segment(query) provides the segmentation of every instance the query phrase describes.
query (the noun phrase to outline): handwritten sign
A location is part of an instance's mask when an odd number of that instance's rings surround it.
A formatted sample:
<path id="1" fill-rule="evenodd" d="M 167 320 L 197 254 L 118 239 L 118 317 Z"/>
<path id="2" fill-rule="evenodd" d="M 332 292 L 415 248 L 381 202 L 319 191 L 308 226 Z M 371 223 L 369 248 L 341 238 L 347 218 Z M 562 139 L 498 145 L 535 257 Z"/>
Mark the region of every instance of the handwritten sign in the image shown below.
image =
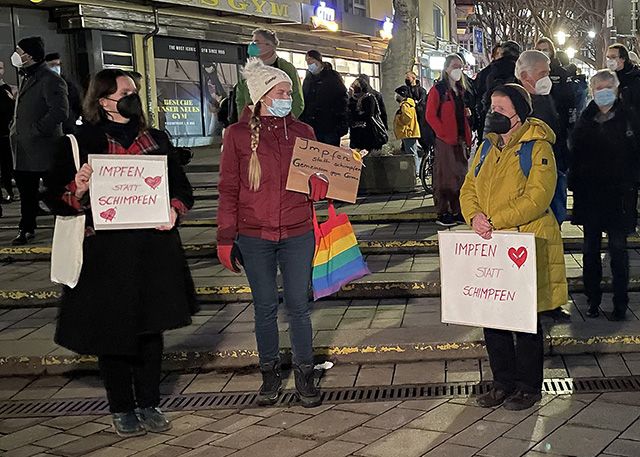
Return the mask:
<path id="1" fill-rule="evenodd" d="M 287 190 L 309 194 L 308 178 L 315 173 L 320 173 L 326 176 L 329 182 L 327 198 L 351 203 L 355 203 L 357 194 L 362 166 L 362 162 L 356 159 L 350 149 L 339 147 L 297 137 L 295 144 L 286 187 Z"/>
<path id="2" fill-rule="evenodd" d="M 95 230 L 122 229 L 136 229 L 153 228 L 163 225 L 168 225 L 170 220 L 170 204 L 167 177 L 167 156 L 113 155 L 89 155 L 89 163 L 94 171 L 90 181 L 90 199 Z"/>
<path id="3" fill-rule="evenodd" d="M 442 316 L 442 322 L 531 333 L 537 333 L 537 287 L 535 237 L 530 233 L 506 232 L 494 232 L 491 240 L 485 240 L 471 231 L 442 231 L 438 233 L 440 259 Z"/>

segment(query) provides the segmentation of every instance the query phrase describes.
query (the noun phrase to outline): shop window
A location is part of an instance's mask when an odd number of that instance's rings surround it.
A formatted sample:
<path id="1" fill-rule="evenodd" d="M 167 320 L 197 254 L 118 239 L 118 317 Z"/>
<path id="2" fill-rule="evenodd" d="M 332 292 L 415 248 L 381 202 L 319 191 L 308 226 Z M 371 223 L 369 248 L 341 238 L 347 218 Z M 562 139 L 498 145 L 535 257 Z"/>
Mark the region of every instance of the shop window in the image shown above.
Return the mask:
<path id="1" fill-rule="evenodd" d="M 361 65 L 361 69 L 360 73 L 362 73 L 370 76 L 371 77 L 376 76 L 374 72 L 374 67 L 376 66 L 372 63 L 368 62 L 362 62 Z"/>
<path id="2" fill-rule="evenodd" d="M 125 34 L 118 34 L 103 32 L 102 35 L 102 46 L 103 68 L 119 68 L 127 70 L 133 70 L 133 56 L 130 36 Z"/>
<path id="3" fill-rule="evenodd" d="M 358 16 L 367 17 L 367 6 L 368 0 L 346 0 L 345 3 L 346 10 L 347 12 Z"/>
<path id="4" fill-rule="evenodd" d="M 202 100 L 197 42 L 159 37 L 154 40 L 156 82 L 158 102 L 158 116 L 160 129 L 165 129 L 173 136 L 203 136 Z"/>
<path id="5" fill-rule="evenodd" d="M 278 50 L 276 52 L 278 56 L 279 57 L 289 62 L 292 62 L 292 59 L 291 52 L 286 51 L 282 51 Z"/>
<path id="6" fill-rule="evenodd" d="M 307 68 L 307 64 L 305 59 L 306 55 L 306 54 L 302 53 L 298 53 L 294 52 L 292 62 L 295 67 L 301 69 Z"/>
<path id="7" fill-rule="evenodd" d="M 342 73 L 348 73 L 349 71 L 349 67 L 347 62 L 345 59 L 337 58 L 335 60 L 335 66 L 334 68 L 337 72 Z"/>

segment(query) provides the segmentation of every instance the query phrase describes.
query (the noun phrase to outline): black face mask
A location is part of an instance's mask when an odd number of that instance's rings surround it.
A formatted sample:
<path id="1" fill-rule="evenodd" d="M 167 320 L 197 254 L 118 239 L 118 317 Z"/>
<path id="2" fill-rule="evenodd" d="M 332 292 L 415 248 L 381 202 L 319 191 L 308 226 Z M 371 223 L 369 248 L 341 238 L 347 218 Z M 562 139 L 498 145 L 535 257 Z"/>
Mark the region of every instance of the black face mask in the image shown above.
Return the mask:
<path id="1" fill-rule="evenodd" d="M 116 107 L 118 111 L 124 118 L 131 119 L 136 119 L 142 116 L 143 112 L 141 99 L 137 93 L 133 93 L 121 98 L 117 103 Z"/>
<path id="2" fill-rule="evenodd" d="M 412 85 L 412 81 L 409 79 L 405 79 L 405 83 L 407 86 L 411 86 Z"/>
<path id="3" fill-rule="evenodd" d="M 487 114 L 486 118 L 484 131 L 487 133 L 505 134 L 509 132 L 512 127 L 511 123 L 511 119 L 518 115 L 516 114 L 510 117 L 494 111 Z"/>

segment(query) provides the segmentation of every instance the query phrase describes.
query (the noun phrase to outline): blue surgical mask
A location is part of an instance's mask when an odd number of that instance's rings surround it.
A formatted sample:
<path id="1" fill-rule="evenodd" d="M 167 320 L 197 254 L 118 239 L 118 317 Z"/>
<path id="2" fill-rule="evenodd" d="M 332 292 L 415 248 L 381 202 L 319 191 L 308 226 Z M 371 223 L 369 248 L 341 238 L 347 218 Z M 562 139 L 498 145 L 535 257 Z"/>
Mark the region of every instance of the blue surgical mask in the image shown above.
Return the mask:
<path id="1" fill-rule="evenodd" d="M 272 104 L 267 109 L 270 114 L 274 116 L 283 118 L 287 116 L 291 112 L 292 108 L 292 99 L 272 99 Z"/>
<path id="2" fill-rule="evenodd" d="M 251 57 L 258 57 L 261 53 L 260 47 L 254 42 L 253 42 L 248 45 L 248 56 Z"/>
<path id="3" fill-rule="evenodd" d="M 308 65 L 308 71 L 314 74 L 318 71 L 318 65 L 315 63 L 313 63 Z"/>
<path id="4" fill-rule="evenodd" d="M 605 107 L 613 105 L 617 97 L 615 89 L 609 88 L 603 88 L 605 89 L 598 90 L 594 92 L 594 100 L 596 104 L 600 107 Z"/>

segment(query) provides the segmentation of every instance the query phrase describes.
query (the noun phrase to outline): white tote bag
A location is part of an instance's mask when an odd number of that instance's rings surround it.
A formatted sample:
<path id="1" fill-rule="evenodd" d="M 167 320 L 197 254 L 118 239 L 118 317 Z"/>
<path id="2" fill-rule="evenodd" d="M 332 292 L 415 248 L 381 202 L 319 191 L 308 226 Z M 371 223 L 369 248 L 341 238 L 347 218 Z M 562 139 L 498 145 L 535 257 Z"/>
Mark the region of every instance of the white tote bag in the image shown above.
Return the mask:
<path id="1" fill-rule="evenodd" d="M 83 261 L 83 244 L 85 232 L 85 222 L 86 216 L 84 214 L 76 216 L 56 216 L 55 223 L 52 246 L 51 263 L 51 281 L 55 283 L 66 285 L 73 289 L 76 286 L 81 272 Z M 80 168 L 80 160 L 79 147 L 76 139 L 74 135 L 67 135 L 71 144 L 76 171 Z"/>

